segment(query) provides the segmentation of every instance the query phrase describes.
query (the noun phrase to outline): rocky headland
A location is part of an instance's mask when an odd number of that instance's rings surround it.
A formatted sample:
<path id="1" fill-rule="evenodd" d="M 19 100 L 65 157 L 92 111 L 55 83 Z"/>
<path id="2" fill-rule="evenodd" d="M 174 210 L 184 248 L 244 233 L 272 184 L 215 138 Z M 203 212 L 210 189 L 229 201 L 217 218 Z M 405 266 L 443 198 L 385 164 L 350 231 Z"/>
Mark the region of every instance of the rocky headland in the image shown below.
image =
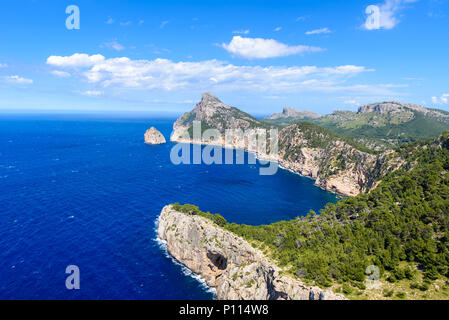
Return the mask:
<path id="1" fill-rule="evenodd" d="M 191 112 L 186 113 L 175 122 L 170 140 L 177 142 L 218 145 L 228 148 L 244 149 L 255 154 L 261 159 L 274 161 L 279 163 L 281 167 L 314 179 L 317 186 L 332 192 L 346 196 L 354 196 L 369 190 L 377 185 L 382 174 L 395 170 L 401 166 L 401 160 L 394 157 L 394 152 L 388 151 L 380 154 L 361 148 L 347 139 L 311 123 L 297 123 L 281 128 L 263 122 L 236 108 L 226 105 L 210 93 L 204 93 L 201 100 Z M 268 131 L 273 128 L 280 129 L 278 137 L 279 145 L 278 153 L 260 152 L 245 139 L 235 139 L 228 141 L 224 130 L 235 130 L 262 129 Z M 199 121 L 203 129 L 213 128 L 218 130 L 221 135 L 218 139 L 206 140 L 203 136 L 196 140 L 192 135 L 193 121 Z M 268 140 L 267 145 L 271 145 Z"/>
<path id="2" fill-rule="evenodd" d="M 313 286 L 309 286 L 290 276 L 283 274 L 282 270 L 273 263 L 259 250 L 254 248 L 246 241 L 234 234 L 220 227 L 202 216 L 175 211 L 172 205 L 163 208 L 158 223 L 158 234 L 160 239 L 166 241 L 168 252 L 176 259 L 197 274 L 201 275 L 209 286 L 216 288 L 217 294 L 217 299 L 224 300 L 340 300 L 345 298 L 329 290 L 324 290 Z"/>

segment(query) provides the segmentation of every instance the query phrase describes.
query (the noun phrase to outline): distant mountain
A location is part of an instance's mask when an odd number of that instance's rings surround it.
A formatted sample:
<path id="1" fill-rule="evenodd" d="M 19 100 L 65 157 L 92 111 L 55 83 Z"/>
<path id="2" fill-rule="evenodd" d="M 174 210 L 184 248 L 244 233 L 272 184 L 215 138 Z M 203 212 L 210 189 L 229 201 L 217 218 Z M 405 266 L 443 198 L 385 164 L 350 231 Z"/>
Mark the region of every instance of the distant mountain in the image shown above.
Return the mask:
<path id="1" fill-rule="evenodd" d="M 293 108 L 288 107 L 284 107 L 282 112 L 280 113 L 274 114 L 271 116 L 264 119 L 267 120 L 272 120 L 289 118 L 306 119 L 316 119 L 321 117 L 323 115 L 320 115 L 311 111 L 306 110 L 302 111 L 303 110 L 297 110 Z"/>
<path id="2" fill-rule="evenodd" d="M 360 107 L 357 112 L 345 111 L 336 111 L 331 114 L 312 119 L 307 120 L 332 131 L 352 138 L 359 143 L 376 150 L 385 150 L 406 143 L 415 141 L 421 139 L 434 138 L 438 136 L 442 133 L 449 130 L 449 113 L 441 110 L 431 109 L 420 106 L 393 101 L 365 105 Z M 262 120 L 268 123 L 286 126 L 299 121 L 305 121 L 294 116 L 279 118 L 274 120 L 269 118 Z"/>

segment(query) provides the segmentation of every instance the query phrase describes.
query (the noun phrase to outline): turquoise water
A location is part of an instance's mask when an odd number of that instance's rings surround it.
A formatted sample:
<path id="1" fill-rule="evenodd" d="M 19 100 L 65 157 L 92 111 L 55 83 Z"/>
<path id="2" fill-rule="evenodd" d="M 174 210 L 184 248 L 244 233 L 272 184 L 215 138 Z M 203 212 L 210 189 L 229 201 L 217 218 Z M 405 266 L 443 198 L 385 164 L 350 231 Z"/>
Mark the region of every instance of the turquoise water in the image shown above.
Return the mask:
<path id="1" fill-rule="evenodd" d="M 156 240 L 155 222 L 164 205 L 175 202 L 196 204 L 204 210 L 219 213 L 231 222 L 259 225 L 303 215 L 311 209 L 317 211 L 328 202 L 337 202 L 336 196 L 314 186 L 311 180 L 281 169 L 275 176 L 259 176 L 259 165 L 173 165 L 170 160 L 170 151 L 174 144 L 148 146 L 143 143 L 143 133 L 151 126 L 156 126 L 168 139 L 174 119 L 128 119 L 40 116 L 1 116 L 0 124 L 0 299 L 212 299 L 213 293 L 179 264 L 174 263 Z M 74 264 L 81 269 L 81 290 L 67 290 L 65 286 L 65 267 Z"/>

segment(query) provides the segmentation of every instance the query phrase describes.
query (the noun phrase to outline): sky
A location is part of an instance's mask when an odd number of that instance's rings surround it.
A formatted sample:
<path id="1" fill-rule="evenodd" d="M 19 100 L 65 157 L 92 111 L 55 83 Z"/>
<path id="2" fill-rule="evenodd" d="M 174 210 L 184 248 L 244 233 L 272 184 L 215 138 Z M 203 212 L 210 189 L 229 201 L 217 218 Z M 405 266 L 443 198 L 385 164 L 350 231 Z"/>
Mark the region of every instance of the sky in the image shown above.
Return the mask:
<path id="1" fill-rule="evenodd" d="M 358 105 L 393 100 L 449 110 L 448 58 L 449 0 L 400 0 L 242 1 L 170 1 L 105 1 L 74 0 L 68 1 L 4 0 L 0 10 L 0 112 L 74 111 L 79 112 L 188 112 L 201 98 L 201 92 L 212 92 L 225 103 L 254 114 L 268 114 L 278 112 L 285 106 L 328 114 L 334 110 L 357 110 Z"/>

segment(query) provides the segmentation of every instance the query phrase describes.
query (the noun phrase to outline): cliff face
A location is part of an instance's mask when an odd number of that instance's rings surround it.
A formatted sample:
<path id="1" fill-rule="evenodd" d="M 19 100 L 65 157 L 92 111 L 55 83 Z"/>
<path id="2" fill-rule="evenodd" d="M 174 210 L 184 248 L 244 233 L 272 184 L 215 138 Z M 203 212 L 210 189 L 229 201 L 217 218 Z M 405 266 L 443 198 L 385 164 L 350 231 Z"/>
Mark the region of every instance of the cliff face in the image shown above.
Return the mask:
<path id="1" fill-rule="evenodd" d="M 389 158 L 390 151 L 381 155 L 376 155 L 359 150 L 354 145 L 342 140 L 341 137 L 313 124 L 301 123 L 293 124 L 281 130 L 278 137 L 279 145 L 279 152 L 275 153 L 268 150 L 260 155 L 257 145 L 249 144 L 246 138 L 236 138 L 231 141 L 225 141 L 225 129 L 237 130 L 257 129 L 270 130 L 270 126 L 237 109 L 224 104 L 211 94 L 205 93 L 201 101 L 191 112 L 185 114 L 175 122 L 171 140 L 177 142 L 210 144 L 223 146 L 229 148 L 240 148 L 256 153 L 259 158 L 278 162 L 282 167 L 312 178 L 316 180 L 316 184 L 324 189 L 348 196 L 355 196 L 361 192 L 368 191 L 377 184 L 379 179 L 384 172 L 397 169 L 401 162 L 393 161 Z M 194 139 L 190 132 L 187 136 L 183 135 L 191 130 L 194 120 L 201 121 L 202 129 L 215 128 L 220 132 L 221 136 L 213 140 L 204 138 Z M 267 147 L 271 143 L 267 141 Z"/>
<path id="2" fill-rule="evenodd" d="M 376 186 L 382 176 L 389 171 L 395 170 L 403 164 L 399 159 L 395 158 L 391 151 L 378 155 L 361 151 L 349 143 L 321 128 L 312 124 L 299 123 L 287 127 L 279 133 L 279 162 L 283 167 L 314 179 L 316 184 L 324 189 L 348 196 L 354 196 L 367 191 Z"/>
<path id="3" fill-rule="evenodd" d="M 209 286 L 216 288 L 218 299 L 223 300 L 325 300 L 345 299 L 329 290 L 323 290 L 317 287 L 308 286 L 300 281 L 281 274 L 281 270 L 265 257 L 262 252 L 254 248 L 243 239 L 219 227 L 209 220 L 199 216 L 187 214 L 175 211 L 171 206 L 165 206 L 159 218 L 158 233 L 159 237 L 167 242 L 167 249 L 172 256 L 194 272 L 202 276 Z"/>

